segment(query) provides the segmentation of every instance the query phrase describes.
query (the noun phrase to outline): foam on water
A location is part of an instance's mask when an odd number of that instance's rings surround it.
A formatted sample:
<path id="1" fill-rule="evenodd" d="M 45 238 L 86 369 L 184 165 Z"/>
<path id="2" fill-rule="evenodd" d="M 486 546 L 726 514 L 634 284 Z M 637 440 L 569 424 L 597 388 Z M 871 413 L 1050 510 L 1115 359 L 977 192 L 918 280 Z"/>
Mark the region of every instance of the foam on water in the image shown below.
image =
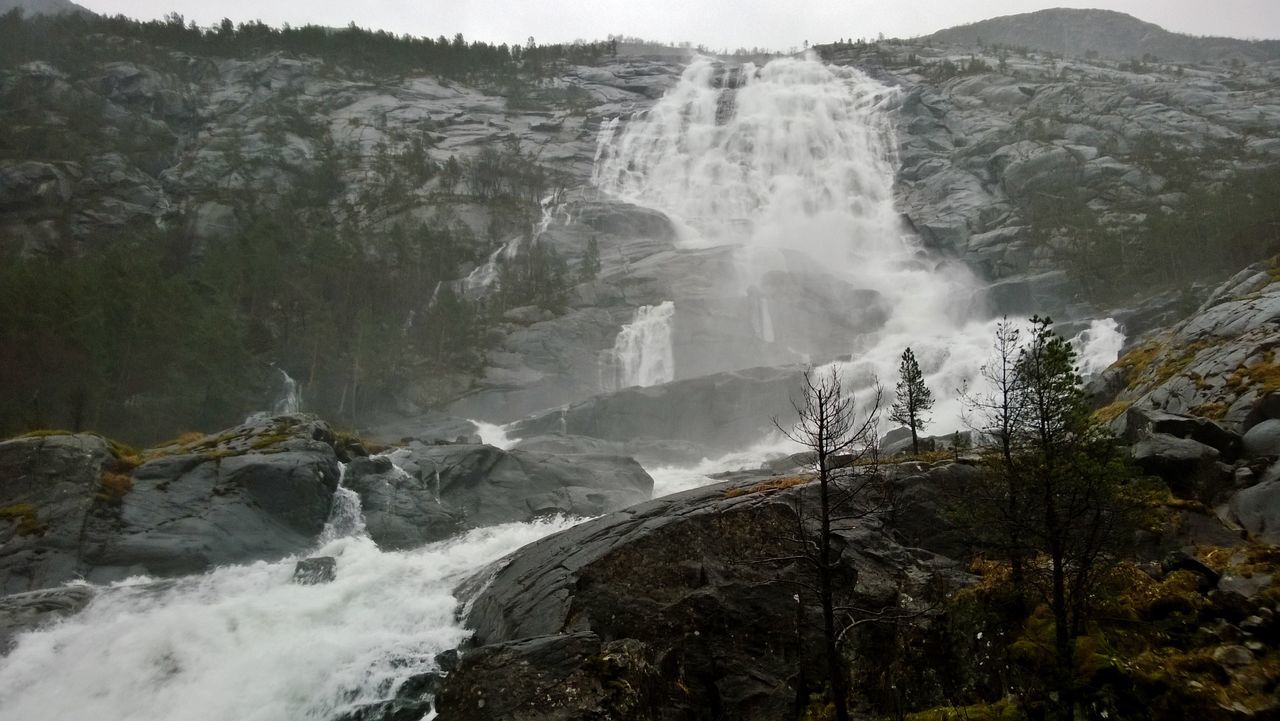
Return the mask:
<path id="1" fill-rule="evenodd" d="M 0 720 L 79 721 L 88 717 L 116 721 L 273 721 L 332 718 L 339 713 L 390 697 L 409 676 L 434 669 L 434 654 L 457 646 L 468 635 L 454 616 L 458 602 L 452 591 L 461 579 L 519 547 L 577 522 L 556 519 L 498 526 L 472 531 L 458 538 L 405 552 L 382 552 L 363 534 L 334 539 L 311 553 L 337 558 L 336 580 L 308 587 L 291 583 L 295 559 L 222 568 L 208 574 L 159 583 L 140 578 L 109 586 L 82 613 L 47 630 L 22 636 L 12 653 L 0 661 Z"/>

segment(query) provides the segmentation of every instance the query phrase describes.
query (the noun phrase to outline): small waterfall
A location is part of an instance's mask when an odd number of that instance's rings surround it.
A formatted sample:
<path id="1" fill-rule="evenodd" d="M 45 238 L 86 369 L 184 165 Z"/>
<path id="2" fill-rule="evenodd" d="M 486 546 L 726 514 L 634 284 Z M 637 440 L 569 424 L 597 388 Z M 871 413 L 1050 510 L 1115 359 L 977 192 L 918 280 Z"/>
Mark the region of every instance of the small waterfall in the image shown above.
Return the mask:
<path id="1" fill-rule="evenodd" d="M 613 349 L 607 353 L 602 377 L 611 390 L 635 386 L 654 386 L 674 380 L 674 363 L 672 339 L 672 325 L 675 309 L 673 301 L 666 301 L 656 306 L 643 306 L 637 310 L 633 321 L 623 327 L 616 338 Z"/>
<path id="2" fill-rule="evenodd" d="M 774 342 L 775 339 L 773 322 L 770 310 L 770 300 L 766 297 L 759 298 L 759 313 L 760 335 L 761 339 L 767 342 Z"/>
<path id="3" fill-rule="evenodd" d="M 302 397 L 300 387 L 297 381 L 281 368 L 277 367 L 276 370 L 281 374 L 282 386 L 281 392 L 273 404 L 272 411 L 275 415 L 290 415 L 300 413 L 302 409 Z"/>
<path id="4" fill-rule="evenodd" d="M 472 419 L 469 419 L 476 427 L 482 443 L 504 450 L 509 450 L 522 439 L 516 438 L 511 438 L 508 434 L 505 426 Z"/>
<path id="5" fill-rule="evenodd" d="M 1078 371 L 1082 376 L 1087 377 L 1100 373 L 1116 361 L 1126 339 L 1114 318 L 1094 319 L 1089 328 L 1082 331 L 1071 339 L 1071 344 L 1077 353 Z"/>
<path id="6" fill-rule="evenodd" d="M 328 519 L 320 536 L 319 545 L 323 546 L 338 539 L 363 536 L 366 529 L 361 500 L 357 493 L 344 485 L 347 468 L 347 464 L 340 463 L 339 485 L 335 491 Z"/>

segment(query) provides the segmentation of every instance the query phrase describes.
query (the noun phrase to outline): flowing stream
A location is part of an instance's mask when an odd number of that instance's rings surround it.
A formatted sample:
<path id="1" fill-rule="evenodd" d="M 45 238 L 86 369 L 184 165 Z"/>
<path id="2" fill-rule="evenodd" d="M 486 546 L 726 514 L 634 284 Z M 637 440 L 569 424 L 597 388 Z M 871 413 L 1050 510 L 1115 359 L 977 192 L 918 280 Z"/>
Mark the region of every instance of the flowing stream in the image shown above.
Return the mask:
<path id="1" fill-rule="evenodd" d="M 48 630 L 22 636 L 13 652 L 0 661 L 0 718 L 4 721 L 69 721 L 92 718 L 114 721 L 277 721 L 329 719 L 391 697 L 405 680 L 436 668 L 434 655 L 457 646 L 468 635 L 455 616 L 459 601 L 452 593 L 456 583 L 515 549 L 578 522 L 562 519 L 501 525 L 473 531 L 457 538 L 404 552 L 381 552 L 348 514 L 359 511 L 340 491 L 330 528 L 352 534 L 325 540 L 309 555 L 332 556 L 337 560 L 336 579 L 325 584 L 299 585 L 291 581 L 297 558 L 221 568 L 205 575 L 158 582 L 139 577 L 104 588 L 84 611 Z"/>

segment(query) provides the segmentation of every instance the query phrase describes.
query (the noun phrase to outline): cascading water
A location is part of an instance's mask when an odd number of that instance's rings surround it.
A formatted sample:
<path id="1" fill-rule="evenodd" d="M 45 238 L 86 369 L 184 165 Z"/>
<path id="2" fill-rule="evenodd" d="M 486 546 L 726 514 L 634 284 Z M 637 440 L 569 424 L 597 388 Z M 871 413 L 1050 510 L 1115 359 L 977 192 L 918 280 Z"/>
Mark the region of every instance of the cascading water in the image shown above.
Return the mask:
<path id="1" fill-rule="evenodd" d="M 281 391 L 273 405 L 272 412 L 278 415 L 289 415 L 301 412 L 302 406 L 302 398 L 300 386 L 286 371 L 277 367 L 282 382 Z"/>
<path id="2" fill-rule="evenodd" d="M 1114 318 L 1092 320 L 1089 328 L 1076 335 L 1071 342 L 1077 354 L 1079 372 L 1086 377 L 1098 374 L 1116 361 L 1124 344 L 1125 338 Z"/>
<path id="3" fill-rule="evenodd" d="M 634 386 L 651 386 L 669 382 L 674 379 L 674 362 L 672 342 L 672 324 L 675 312 L 674 302 L 666 301 L 656 306 L 643 306 L 637 310 L 633 321 L 623 327 L 616 338 L 614 346 L 607 354 L 601 376 L 607 391 Z"/>
<path id="4" fill-rule="evenodd" d="M 295 558 L 218 569 L 205 575 L 158 582 L 139 577 L 103 588 L 83 612 L 48 629 L 22 635 L 8 656 L 0 659 L 0 720 L 72 721 L 89 717 L 122 721 L 272 721 L 335 718 L 393 697 L 400 685 L 417 674 L 435 670 L 435 654 L 456 647 L 468 634 L 456 617 L 458 602 L 452 591 L 461 580 L 517 548 L 577 522 L 560 519 L 495 526 L 406 552 L 382 552 L 364 533 L 356 495 L 340 487 L 325 537 L 310 554 L 336 558 L 336 580 L 312 586 L 292 583 Z"/>
<path id="5" fill-rule="evenodd" d="M 886 112 L 897 100 L 897 92 L 853 68 L 825 65 L 811 55 L 727 70 L 708 58 L 693 62 L 673 89 L 649 111 L 616 132 L 611 124 L 602 135 L 593 181 L 604 193 L 666 213 L 676 223 L 684 247 L 734 246 L 737 261 L 735 277 L 705 279 L 724 299 L 743 298 L 755 336 L 768 344 L 776 340 L 792 352 L 791 361 L 850 353 L 852 360 L 841 364 L 848 386 L 865 391 L 878 381 L 892 389 L 903 348 L 912 347 L 937 398 L 934 429 L 945 432 L 961 426 L 957 389 L 974 380 L 989 354 L 994 322 L 984 317 L 979 284 L 965 267 L 932 259 L 915 236 L 904 228 L 894 204 L 895 140 Z M 719 358 L 719 369 L 745 367 L 747 358 Z M 835 352 L 825 345 L 835 336 L 843 340 Z"/>

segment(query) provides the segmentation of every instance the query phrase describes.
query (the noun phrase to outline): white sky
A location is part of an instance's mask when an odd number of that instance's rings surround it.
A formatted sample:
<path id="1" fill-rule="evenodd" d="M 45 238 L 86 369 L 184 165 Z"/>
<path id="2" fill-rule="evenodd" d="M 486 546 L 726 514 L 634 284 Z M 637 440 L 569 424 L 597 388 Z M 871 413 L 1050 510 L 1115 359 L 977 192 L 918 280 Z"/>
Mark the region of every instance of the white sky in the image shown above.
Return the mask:
<path id="1" fill-rule="evenodd" d="M 970 1 L 940 0 L 365 0 L 353 3 L 323 0 L 80 0 L 81 4 L 97 12 L 149 19 L 174 11 L 207 26 L 226 16 L 238 22 L 257 19 L 275 25 L 286 23 L 343 26 L 353 21 L 362 26 L 431 37 L 461 32 L 470 39 L 512 43 L 534 36 L 540 43 L 600 38 L 620 33 L 662 41 L 687 40 L 716 49 L 757 46 L 782 49 L 810 42 L 826 42 L 840 37 L 913 36 L 968 22 L 1049 7 L 1098 7 L 1125 12 L 1177 32 L 1252 38 L 1280 38 L 1280 0 L 1003 0 Z"/>

